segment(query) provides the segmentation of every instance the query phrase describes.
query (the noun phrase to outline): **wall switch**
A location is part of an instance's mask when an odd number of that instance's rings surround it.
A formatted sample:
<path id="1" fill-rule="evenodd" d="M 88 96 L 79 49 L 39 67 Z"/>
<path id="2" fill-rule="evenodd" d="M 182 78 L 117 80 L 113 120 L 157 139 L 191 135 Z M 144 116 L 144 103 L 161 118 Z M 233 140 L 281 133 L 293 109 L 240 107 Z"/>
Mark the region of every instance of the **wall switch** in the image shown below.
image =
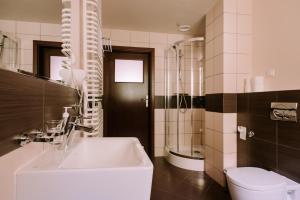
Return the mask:
<path id="1" fill-rule="evenodd" d="M 245 140 L 247 139 L 247 128 L 243 126 L 238 126 L 238 131 L 240 135 L 240 139 Z"/>

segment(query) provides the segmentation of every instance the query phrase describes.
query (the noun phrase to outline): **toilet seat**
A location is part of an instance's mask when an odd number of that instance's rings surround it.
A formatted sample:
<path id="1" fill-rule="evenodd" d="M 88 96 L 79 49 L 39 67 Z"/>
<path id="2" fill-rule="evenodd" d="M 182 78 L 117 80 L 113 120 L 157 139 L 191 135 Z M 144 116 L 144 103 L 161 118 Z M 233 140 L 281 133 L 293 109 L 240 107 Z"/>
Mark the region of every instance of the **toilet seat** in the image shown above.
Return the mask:
<path id="1" fill-rule="evenodd" d="M 280 175 L 260 168 L 252 167 L 242 167 L 238 168 L 234 168 L 228 169 L 225 172 L 230 182 L 240 187 L 242 187 L 248 190 L 262 191 L 271 190 L 278 188 L 283 187 L 287 184 L 286 179 L 286 178 Z"/>

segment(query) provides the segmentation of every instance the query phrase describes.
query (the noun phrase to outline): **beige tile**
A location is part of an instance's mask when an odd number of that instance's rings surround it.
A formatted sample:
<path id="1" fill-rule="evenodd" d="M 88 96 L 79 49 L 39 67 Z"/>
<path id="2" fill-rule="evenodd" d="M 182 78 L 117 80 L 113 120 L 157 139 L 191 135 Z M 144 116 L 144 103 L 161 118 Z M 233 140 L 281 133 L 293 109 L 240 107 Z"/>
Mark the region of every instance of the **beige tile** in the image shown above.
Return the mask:
<path id="1" fill-rule="evenodd" d="M 159 147 L 163 148 L 165 145 L 165 135 L 163 134 L 157 134 L 159 135 L 155 135 L 154 139 L 155 137 L 155 145 L 154 143 L 155 148 Z"/>
<path id="2" fill-rule="evenodd" d="M 130 46 L 130 42 L 129 41 L 127 42 L 123 41 L 119 41 L 113 40 L 111 41 L 113 46 Z"/>
<path id="3" fill-rule="evenodd" d="M 223 11 L 223 1 L 217 1 L 217 2 L 214 6 L 214 8 L 213 6 L 215 18 L 220 17 L 218 16 L 222 15 Z"/>
<path id="4" fill-rule="evenodd" d="M 155 157 L 160 157 L 165 155 L 165 151 L 164 148 L 163 148 L 157 147 L 159 148 L 155 148 Z"/>
<path id="5" fill-rule="evenodd" d="M 164 59 L 163 57 L 156 57 L 155 60 L 155 69 L 159 69 L 162 70 L 165 68 L 164 64 L 165 66 Z"/>
<path id="6" fill-rule="evenodd" d="M 164 57 L 166 48 L 166 45 L 165 44 L 151 43 L 150 42 L 150 46 L 151 48 L 155 48 L 155 57 Z"/>
<path id="7" fill-rule="evenodd" d="M 237 91 L 237 85 L 236 87 L 237 81 L 237 75 L 235 74 L 224 74 L 223 77 L 223 93 L 236 93 Z"/>
<path id="8" fill-rule="evenodd" d="M 226 133 L 236 133 L 237 125 L 237 114 L 235 113 L 225 113 L 221 114 L 223 115 L 223 132 Z"/>
<path id="9" fill-rule="evenodd" d="M 219 74 L 221 75 L 217 75 L 213 77 L 214 82 L 213 93 L 223 93 L 223 89 L 225 82 L 224 84 L 223 78 L 223 74 Z"/>
<path id="10" fill-rule="evenodd" d="M 13 34 L 16 33 L 16 22 L 12 20 L 0 20 L 0 30 L 4 32 L 11 33 Z"/>
<path id="11" fill-rule="evenodd" d="M 155 84 L 155 95 L 162 96 L 163 96 L 165 92 L 164 91 L 164 83 L 160 82 L 158 83 L 157 81 Z"/>
<path id="12" fill-rule="evenodd" d="M 206 29 L 206 40 L 207 42 L 211 41 L 214 37 L 214 24 L 213 23 L 209 25 L 208 25 Z"/>
<path id="13" fill-rule="evenodd" d="M 246 80 L 249 80 L 250 76 L 251 75 L 245 74 L 238 74 L 237 77 L 237 92 L 240 93 L 250 92 L 250 82 Z"/>
<path id="14" fill-rule="evenodd" d="M 167 43 L 167 34 L 165 33 L 160 33 L 150 32 L 150 44 L 162 44 L 166 45 Z"/>
<path id="15" fill-rule="evenodd" d="M 23 50 L 22 48 L 21 53 L 21 60 L 20 64 L 22 65 L 26 64 L 24 65 L 32 65 L 33 63 L 33 51 L 31 50 L 25 50 L 25 49 Z"/>
<path id="16" fill-rule="evenodd" d="M 213 57 L 214 55 L 214 41 L 213 40 L 209 42 L 208 42 L 206 46 L 206 53 L 205 51 L 206 55 L 206 59 L 209 59 Z"/>
<path id="17" fill-rule="evenodd" d="M 251 54 L 252 52 L 252 36 L 247 34 L 238 34 L 237 37 L 237 52 L 240 53 L 247 54 Z"/>
<path id="18" fill-rule="evenodd" d="M 213 148 L 214 146 L 214 131 L 210 129 L 205 129 L 205 145 L 209 146 Z"/>
<path id="19" fill-rule="evenodd" d="M 223 0 L 223 6 L 224 12 L 235 13 L 237 12 L 237 1 L 239 0 Z"/>
<path id="20" fill-rule="evenodd" d="M 224 33 L 223 36 L 223 46 L 224 44 L 223 51 L 226 53 L 236 53 L 237 39 L 237 38 L 236 34 L 226 33 Z"/>
<path id="21" fill-rule="evenodd" d="M 156 69 L 155 72 L 155 82 L 158 83 L 164 83 L 165 79 L 164 78 L 164 70 Z"/>
<path id="22" fill-rule="evenodd" d="M 149 32 L 135 31 L 130 31 L 130 41 L 132 42 L 145 43 L 149 43 L 150 38 L 149 34 L 150 36 Z"/>
<path id="23" fill-rule="evenodd" d="M 253 7 L 252 6 L 252 1 L 254 0 L 238 0 L 237 7 L 237 12 L 240 14 L 249 14 L 249 16 L 252 12 Z"/>
<path id="24" fill-rule="evenodd" d="M 214 128 L 214 117 L 215 113 L 213 112 L 205 111 L 205 127 L 206 129 L 210 129 L 213 130 Z"/>
<path id="25" fill-rule="evenodd" d="M 237 29 L 237 21 L 236 14 L 228 13 L 224 13 L 223 17 L 223 21 L 224 25 L 223 24 L 223 29 L 225 33 L 236 33 Z"/>
<path id="26" fill-rule="evenodd" d="M 56 36 L 60 36 L 61 34 L 61 25 L 59 24 L 42 23 L 41 23 L 41 35 Z"/>
<path id="27" fill-rule="evenodd" d="M 124 30 L 112 29 L 111 32 L 111 40 L 115 41 L 124 42 L 128 43 L 129 45 L 130 41 L 130 31 L 126 30 Z"/>
<path id="28" fill-rule="evenodd" d="M 223 134 L 221 132 L 215 131 L 214 130 L 213 138 L 213 142 L 214 148 L 220 152 L 223 152 Z"/>
<path id="29" fill-rule="evenodd" d="M 221 54 L 218 55 L 213 58 L 214 63 L 213 64 L 214 70 L 213 68 L 214 75 L 218 75 L 223 73 L 223 55 Z"/>
<path id="30" fill-rule="evenodd" d="M 224 40 L 223 35 L 221 35 L 217 36 L 214 40 L 213 48 L 214 48 L 213 52 L 213 56 L 216 56 L 221 54 L 222 52 L 223 54 L 224 48 Z"/>
<path id="31" fill-rule="evenodd" d="M 213 24 L 214 32 L 213 31 L 214 35 L 213 36 L 214 38 L 221 35 L 224 31 L 224 26 L 223 17 L 221 14 L 220 16 L 216 18 Z"/>
<path id="32" fill-rule="evenodd" d="M 216 170 L 215 181 L 221 185 L 223 187 L 227 186 L 226 185 L 226 178 L 224 172 L 224 170 Z"/>
<path id="33" fill-rule="evenodd" d="M 208 77 L 214 75 L 214 67 L 213 69 L 214 65 L 214 59 L 212 58 L 213 59 L 206 60 L 205 71 L 205 77 Z"/>
<path id="34" fill-rule="evenodd" d="M 229 168 L 236 167 L 237 165 L 237 154 L 235 153 L 232 153 L 228 154 L 224 154 L 224 168 Z"/>
<path id="35" fill-rule="evenodd" d="M 223 56 L 223 73 L 237 73 L 237 58 L 236 54 L 224 53 Z"/>
<path id="36" fill-rule="evenodd" d="M 227 154 L 228 153 L 236 153 L 237 151 L 237 137 L 235 133 L 232 133 L 228 134 L 223 134 L 223 147 L 222 152 Z"/>
<path id="37" fill-rule="evenodd" d="M 39 40 L 41 39 L 39 35 L 35 35 L 21 34 L 17 34 L 17 36 L 20 40 L 20 44 L 19 48 L 23 49 L 32 50 L 33 48 L 33 40 Z"/>
<path id="38" fill-rule="evenodd" d="M 206 15 L 206 19 L 205 17 L 206 22 L 206 26 L 210 25 L 214 20 L 215 18 L 214 10 L 212 9 L 210 9 Z"/>
<path id="39" fill-rule="evenodd" d="M 26 34 L 39 35 L 40 35 L 41 31 L 41 28 L 40 23 L 32 22 L 25 22 L 17 21 L 17 31 L 16 33 Z"/>
<path id="40" fill-rule="evenodd" d="M 42 41 L 50 41 L 57 42 L 61 42 L 62 40 L 61 36 L 50 36 L 42 35 L 41 38 Z"/>
<path id="41" fill-rule="evenodd" d="M 237 22 L 237 33 L 242 34 L 251 34 L 252 32 L 252 17 L 249 15 L 238 15 Z"/>
<path id="42" fill-rule="evenodd" d="M 149 43 L 137 42 L 130 42 L 130 46 L 133 47 L 137 47 L 148 48 L 149 47 Z"/>
<path id="43" fill-rule="evenodd" d="M 165 123 L 163 122 L 155 122 L 154 127 L 155 125 L 155 135 L 162 134 L 166 133 L 165 132 Z"/>
<path id="44" fill-rule="evenodd" d="M 209 77 L 205 79 L 205 90 L 206 94 L 213 94 L 214 92 L 214 76 L 210 77 Z"/>
<path id="45" fill-rule="evenodd" d="M 178 41 L 180 41 L 185 39 L 185 36 L 181 34 L 167 34 L 167 42 L 168 44 L 172 44 Z"/>
<path id="46" fill-rule="evenodd" d="M 154 117 L 156 122 L 164 122 L 165 120 L 165 110 L 163 109 L 155 109 L 154 113 L 155 111 L 155 117 Z"/>
<path id="47" fill-rule="evenodd" d="M 213 165 L 214 161 L 214 149 L 208 146 L 206 146 L 205 149 L 205 164 L 206 162 L 208 163 L 212 165 Z"/>
<path id="48" fill-rule="evenodd" d="M 246 74 L 251 72 L 252 64 L 252 59 L 251 55 L 239 54 L 237 56 L 237 73 L 244 74 Z"/>

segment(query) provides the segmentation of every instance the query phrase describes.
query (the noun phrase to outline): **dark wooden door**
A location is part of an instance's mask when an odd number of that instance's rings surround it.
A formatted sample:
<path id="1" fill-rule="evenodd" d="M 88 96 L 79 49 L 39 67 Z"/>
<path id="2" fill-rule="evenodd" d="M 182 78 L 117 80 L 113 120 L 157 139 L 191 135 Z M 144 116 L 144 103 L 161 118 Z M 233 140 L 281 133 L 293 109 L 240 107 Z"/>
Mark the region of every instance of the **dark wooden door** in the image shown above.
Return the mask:
<path id="1" fill-rule="evenodd" d="M 137 137 L 144 147 L 150 157 L 151 153 L 150 116 L 150 100 L 146 100 L 147 96 L 149 97 L 149 85 L 150 77 L 149 67 L 150 62 L 149 55 L 145 53 L 114 52 L 113 52 L 105 53 L 104 60 L 104 136 L 109 137 Z M 119 73 L 120 68 L 122 68 L 122 61 L 130 61 L 142 63 L 142 68 L 139 72 L 141 76 L 139 82 L 130 82 L 137 77 L 130 77 L 125 80 L 120 80 Z M 130 74 L 126 73 L 131 70 L 132 65 L 127 65 L 125 70 L 121 75 L 121 79 L 125 78 Z M 138 76 L 138 73 L 134 72 L 135 76 Z"/>

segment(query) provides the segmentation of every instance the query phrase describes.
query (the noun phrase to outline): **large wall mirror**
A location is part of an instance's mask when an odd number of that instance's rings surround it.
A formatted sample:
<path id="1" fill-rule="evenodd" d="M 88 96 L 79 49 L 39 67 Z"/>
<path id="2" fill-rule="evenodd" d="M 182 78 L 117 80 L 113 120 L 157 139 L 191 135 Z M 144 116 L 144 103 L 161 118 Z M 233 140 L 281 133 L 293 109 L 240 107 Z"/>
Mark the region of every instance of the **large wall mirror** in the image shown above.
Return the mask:
<path id="1" fill-rule="evenodd" d="M 62 79 L 59 72 L 62 65 L 63 55 L 61 52 L 61 13 L 62 5 L 61 0 L 8 0 L 1 0 L 0 11 L 0 68 L 25 73 L 52 80 L 61 81 Z"/>

